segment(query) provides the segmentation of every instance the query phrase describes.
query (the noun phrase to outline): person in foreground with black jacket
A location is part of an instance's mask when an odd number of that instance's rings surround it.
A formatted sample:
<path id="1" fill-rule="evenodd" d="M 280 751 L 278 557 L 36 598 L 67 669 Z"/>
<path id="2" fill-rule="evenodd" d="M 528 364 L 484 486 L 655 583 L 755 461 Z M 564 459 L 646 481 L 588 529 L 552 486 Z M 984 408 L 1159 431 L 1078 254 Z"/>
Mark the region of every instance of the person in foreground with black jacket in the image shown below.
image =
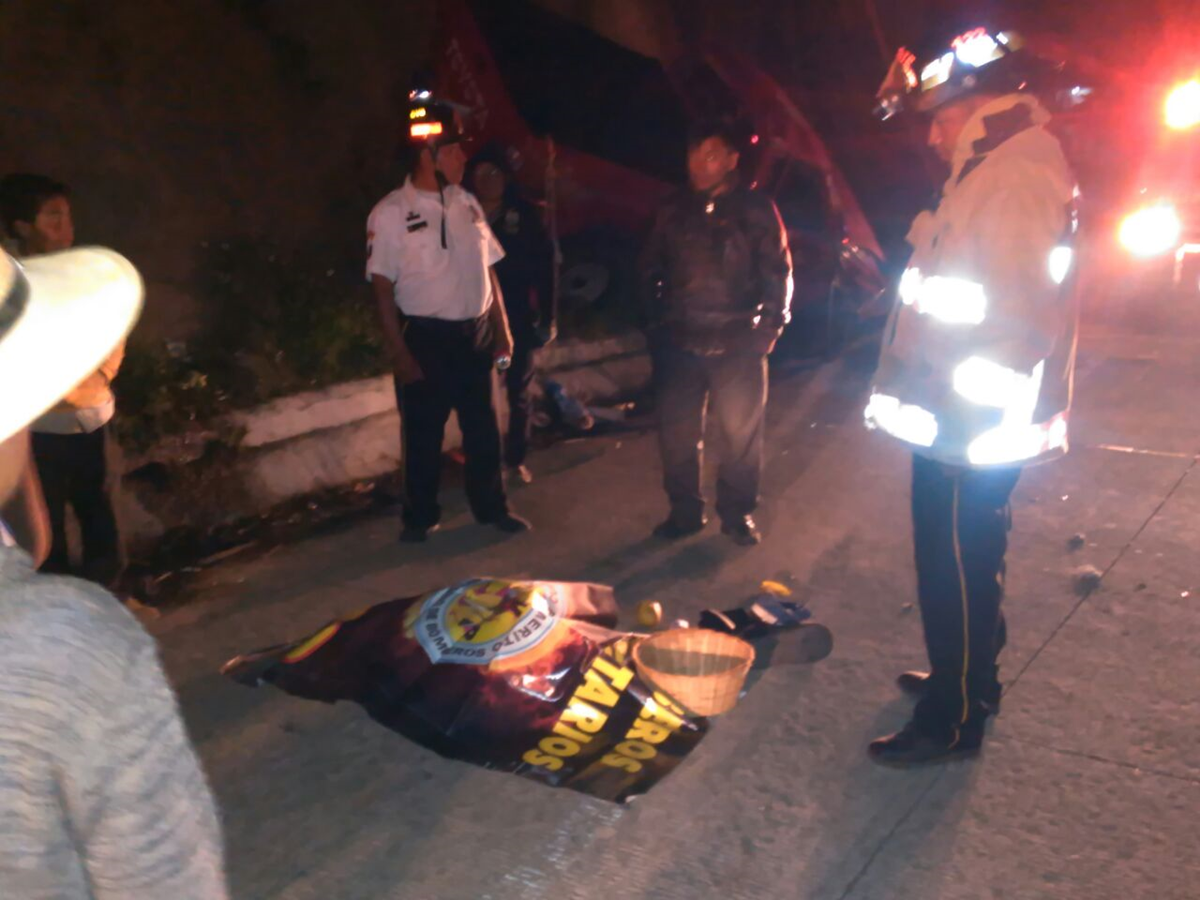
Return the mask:
<path id="1" fill-rule="evenodd" d="M 688 167 L 690 186 L 668 200 L 660 210 L 640 262 L 640 273 L 654 363 L 664 481 L 671 513 L 654 531 L 662 539 L 679 539 L 700 532 L 707 523 L 700 480 L 706 412 L 711 405 L 720 456 L 716 507 L 724 532 L 740 545 L 753 546 L 762 539 L 752 517 L 758 502 L 767 393 L 767 359 L 790 317 L 792 267 L 786 232 L 773 200 L 743 185 L 738 176 L 739 151 L 735 128 L 720 121 L 696 125 L 689 134 Z"/>

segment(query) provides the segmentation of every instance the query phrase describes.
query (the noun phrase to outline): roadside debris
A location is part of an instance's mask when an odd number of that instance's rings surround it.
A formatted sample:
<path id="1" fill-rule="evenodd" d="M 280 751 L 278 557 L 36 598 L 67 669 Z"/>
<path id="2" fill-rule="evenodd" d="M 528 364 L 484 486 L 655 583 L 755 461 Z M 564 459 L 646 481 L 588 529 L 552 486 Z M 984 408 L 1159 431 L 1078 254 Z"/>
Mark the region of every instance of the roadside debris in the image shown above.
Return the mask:
<path id="1" fill-rule="evenodd" d="M 656 601 L 643 601 L 638 605 L 637 612 L 637 621 L 639 626 L 646 628 L 656 628 L 661 624 L 663 616 L 663 609 L 661 604 Z"/>
<path id="2" fill-rule="evenodd" d="M 546 380 L 544 387 L 546 397 L 550 403 L 554 414 L 566 425 L 580 431 L 591 431 L 595 426 L 595 418 L 584 403 L 580 400 L 568 394 L 565 388 L 558 381 Z"/>
<path id="3" fill-rule="evenodd" d="M 1094 591 L 1100 586 L 1103 576 L 1103 571 L 1092 565 L 1085 565 L 1075 569 L 1075 590 L 1078 595 L 1084 596 Z"/>

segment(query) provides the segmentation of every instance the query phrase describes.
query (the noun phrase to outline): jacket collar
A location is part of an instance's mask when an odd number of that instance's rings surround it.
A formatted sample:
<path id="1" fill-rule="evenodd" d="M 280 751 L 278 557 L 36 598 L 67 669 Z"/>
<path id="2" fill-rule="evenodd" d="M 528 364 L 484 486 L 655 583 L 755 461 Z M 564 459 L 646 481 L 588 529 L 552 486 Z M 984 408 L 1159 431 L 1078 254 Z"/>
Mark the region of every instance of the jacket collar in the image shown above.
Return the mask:
<path id="1" fill-rule="evenodd" d="M 681 196 L 682 208 L 697 211 L 709 212 L 711 207 L 713 211 L 721 209 L 729 209 L 729 203 L 737 204 L 739 198 L 745 191 L 744 185 L 738 174 L 734 173 L 728 184 L 728 188 L 718 195 L 694 190 L 690 185 L 685 188 Z"/>
<path id="2" fill-rule="evenodd" d="M 1051 116 L 1036 98 L 1028 94 L 1011 94 L 998 98 L 978 109 L 965 126 L 959 138 L 952 163 L 952 173 L 948 185 L 957 185 L 993 151 L 1015 136 L 1031 128 L 1042 126 L 1050 121 Z"/>

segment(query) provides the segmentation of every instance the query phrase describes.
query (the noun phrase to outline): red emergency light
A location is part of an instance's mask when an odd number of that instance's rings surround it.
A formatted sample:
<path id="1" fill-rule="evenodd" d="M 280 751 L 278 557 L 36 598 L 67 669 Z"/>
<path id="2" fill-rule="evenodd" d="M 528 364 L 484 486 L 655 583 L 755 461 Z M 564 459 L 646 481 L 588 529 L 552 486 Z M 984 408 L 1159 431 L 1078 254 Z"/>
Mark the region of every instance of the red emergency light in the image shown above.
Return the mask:
<path id="1" fill-rule="evenodd" d="M 1119 226 L 1118 238 L 1122 246 L 1136 256 L 1148 258 L 1169 252 L 1177 247 L 1182 231 L 1182 224 L 1174 207 L 1168 202 L 1161 202 L 1144 207 L 1128 215 Z"/>
<path id="2" fill-rule="evenodd" d="M 1164 117 L 1167 126 L 1174 130 L 1188 130 L 1200 125 L 1200 79 L 1195 79 L 1177 86 L 1169 94 L 1164 105 Z"/>

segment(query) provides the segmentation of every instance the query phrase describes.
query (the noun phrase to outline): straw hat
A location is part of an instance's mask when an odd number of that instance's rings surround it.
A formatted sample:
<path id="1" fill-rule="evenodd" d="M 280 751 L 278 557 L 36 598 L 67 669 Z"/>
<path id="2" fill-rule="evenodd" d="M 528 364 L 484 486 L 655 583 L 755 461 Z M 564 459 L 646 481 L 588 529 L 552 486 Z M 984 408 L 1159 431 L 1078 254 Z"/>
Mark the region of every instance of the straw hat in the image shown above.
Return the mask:
<path id="1" fill-rule="evenodd" d="M 95 371 L 132 328 L 140 312 L 143 293 L 142 281 L 132 263 L 113 251 L 97 248 L 81 248 L 35 257 L 20 263 L 0 251 L 0 442 L 24 428 Z"/>

